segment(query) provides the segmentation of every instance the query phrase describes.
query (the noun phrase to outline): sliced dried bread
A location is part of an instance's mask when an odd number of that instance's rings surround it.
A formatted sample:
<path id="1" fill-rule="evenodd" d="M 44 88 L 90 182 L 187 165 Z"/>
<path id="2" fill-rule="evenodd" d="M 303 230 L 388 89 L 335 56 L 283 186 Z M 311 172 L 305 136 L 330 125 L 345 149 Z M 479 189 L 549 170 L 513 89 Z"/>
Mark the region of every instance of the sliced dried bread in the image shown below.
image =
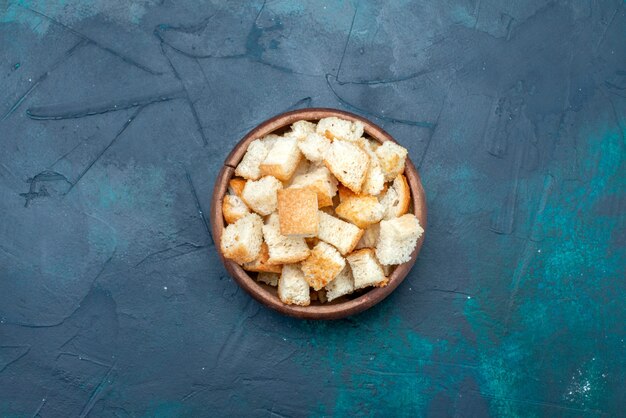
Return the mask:
<path id="1" fill-rule="evenodd" d="M 383 269 L 376 257 L 373 249 L 365 248 L 354 252 L 346 257 L 351 268 L 354 279 L 354 285 L 355 289 L 359 289 L 371 286 L 383 287 L 388 283 L 388 279 L 385 277 Z"/>
<path id="2" fill-rule="evenodd" d="M 405 214 L 403 216 L 389 220 L 384 220 L 380 222 L 380 231 L 376 249 L 376 255 L 381 264 L 386 265 L 394 265 L 403 263 L 409 261 L 418 240 L 424 232 L 417 218 L 412 214 Z"/>
<path id="3" fill-rule="evenodd" d="M 308 283 L 305 279 L 299 264 L 286 264 L 283 268 L 278 284 L 278 295 L 281 301 L 286 304 L 291 304 L 303 306 L 308 306 L 310 303 L 310 292 Z"/>
<path id="4" fill-rule="evenodd" d="M 321 241 L 311 251 L 311 255 L 300 264 L 305 278 L 310 286 L 315 290 L 319 290 L 325 286 L 335 278 L 342 270 L 346 264 L 345 260 L 333 246 Z"/>
<path id="5" fill-rule="evenodd" d="M 297 237 L 288 237 L 281 234 L 280 231 L 279 218 L 277 213 L 273 213 L 268 219 L 266 223 L 262 228 L 264 238 L 269 250 L 269 257 L 268 262 L 272 264 L 294 263 L 306 259 L 310 253 L 308 246 L 303 238 Z"/>
<path id="6" fill-rule="evenodd" d="M 227 226 L 223 231 L 220 244 L 222 253 L 225 257 L 234 261 L 240 264 L 250 262 L 256 259 L 260 253 L 263 240 L 263 221 L 259 215 L 251 213 L 245 216 L 234 223 Z"/>

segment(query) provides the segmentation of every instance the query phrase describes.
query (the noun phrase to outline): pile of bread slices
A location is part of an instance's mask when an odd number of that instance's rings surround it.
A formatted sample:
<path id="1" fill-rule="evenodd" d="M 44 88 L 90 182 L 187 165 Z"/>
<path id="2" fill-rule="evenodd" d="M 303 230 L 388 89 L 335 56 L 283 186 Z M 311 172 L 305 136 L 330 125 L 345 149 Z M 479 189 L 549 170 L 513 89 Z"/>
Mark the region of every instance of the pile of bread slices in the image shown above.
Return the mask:
<path id="1" fill-rule="evenodd" d="M 319 120 L 317 124 L 304 120 L 295 122 L 289 131 L 280 136 L 271 134 L 250 143 L 229 184 L 228 194 L 223 197 L 222 212 L 227 225 L 221 236 L 221 251 L 226 258 L 233 260 L 249 272 L 258 272 L 257 280 L 278 288 L 278 296 L 283 303 L 307 306 L 311 300 L 330 301 L 370 286 L 384 287 L 394 266 L 408 261 L 423 231 L 416 217 L 409 212 L 411 190 L 403 173 L 408 150 L 390 141 L 380 143 L 364 137 L 364 125 L 360 122 L 330 117 Z"/>

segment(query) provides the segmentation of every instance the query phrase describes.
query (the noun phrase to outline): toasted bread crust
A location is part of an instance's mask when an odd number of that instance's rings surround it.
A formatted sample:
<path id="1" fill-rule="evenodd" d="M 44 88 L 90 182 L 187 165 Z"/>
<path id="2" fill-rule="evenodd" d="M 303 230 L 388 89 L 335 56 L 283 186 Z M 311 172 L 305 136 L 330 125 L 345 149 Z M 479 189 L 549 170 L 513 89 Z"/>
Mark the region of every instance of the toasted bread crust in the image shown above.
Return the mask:
<path id="1" fill-rule="evenodd" d="M 317 193 L 307 188 L 291 188 L 279 190 L 277 195 L 278 201 L 278 209 L 280 228 L 281 234 L 287 236 L 312 237 L 317 235 L 319 226 L 318 211 Z"/>
<path id="2" fill-rule="evenodd" d="M 411 192 L 406 178 L 403 174 L 399 174 L 396 179 L 398 183 L 394 182 L 397 186 L 398 197 L 400 201 L 397 209 L 396 216 L 399 217 L 407 213 L 409 209 L 411 197 Z"/>
<path id="3" fill-rule="evenodd" d="M 242 178 L 234 177 L 236 178 L 232 178 L 229 182 L 229 187 L 236 196 L 241 197 L 241 194 L 245 186 L 246 180 Z"/>
<path id="4" fill-rule="evenodd" d="M 222 204 L 222 210 L 224 218 L 228 224 L 232 224 L 250 212 L 246 206 L 246 210 L 243 214 L 239 209 L 235 201 L 237 197 L 233 195 L 225 195 Z M 245 205 L 243 201 L 240 202 Z"/>
<path id="5" fill-rule="evenodd" d="M 269 262 L 269 250 L 267 244 L 263 242 L 259 256 L 251 262 L 246 263 L 241 266 L 245 269 L 244 270 L 256 272 L 281 273 L 282 269 L 282 265 L 278 264 L 273 264 Z"/>

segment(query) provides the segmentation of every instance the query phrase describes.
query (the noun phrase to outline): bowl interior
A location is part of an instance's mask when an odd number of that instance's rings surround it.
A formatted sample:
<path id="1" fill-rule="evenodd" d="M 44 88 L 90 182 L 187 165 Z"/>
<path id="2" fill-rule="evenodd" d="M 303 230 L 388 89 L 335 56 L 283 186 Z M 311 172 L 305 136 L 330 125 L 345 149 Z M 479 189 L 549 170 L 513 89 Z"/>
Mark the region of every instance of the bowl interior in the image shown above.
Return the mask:
<path id="1" fill-rule="evenodd" d="M 262 123 L 247 134 L 237 145 L 228 157 L 216 181 L 212 199 L 211 218 L 212 231 L 217 250 L 226 268 L 240 286 L 261 303 L 282 313 L 299 318 L 316 319 L 337 319 L 360 312 L 376 304 L 392 292 L 404 279 L 413 265 L 421 248 L 425 233 L 419 239 L 410 261 L 395 267 L 389 277 L 388 285 L 381 288 L 367 288 L 324 304 L 312 299 L 311 305 L 305 307 L 283 304 L 278 297 L 276 288 L 256 281 L 257 273 L 245 271 L 233 261 L 224 258 L 220 250 L 221 233 L 225 225 L 221 209 L 223 196 L 227 193 L 228 183 L 234 175 L 234 169 L 242 158 L 250 142 L 271 133 L 281 134 L 288 130 L 291 124 L 299 120 L 307 120 L 315 122 L 324 117 L 335 116 L 345 119 L 364 122 L 365 136 L 381 142 L 394 141 L 390 135 L 368 120 L 348 112 L 332 109 L 323 109 L 317 108 L 297 110 L 279 115 Z M 408 157 L 404 173 L 411 190 L 410 211 L 414 213 L 422 226 L 426 231 L 426 209 L 424 192 L 418 173 Z"/>

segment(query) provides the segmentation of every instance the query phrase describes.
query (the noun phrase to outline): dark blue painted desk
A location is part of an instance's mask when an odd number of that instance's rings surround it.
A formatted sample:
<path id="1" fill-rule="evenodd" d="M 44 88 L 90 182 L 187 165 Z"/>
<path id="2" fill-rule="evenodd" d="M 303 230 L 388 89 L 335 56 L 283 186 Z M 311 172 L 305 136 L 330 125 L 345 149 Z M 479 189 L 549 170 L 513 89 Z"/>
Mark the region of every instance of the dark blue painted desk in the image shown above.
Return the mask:
<path id="1" fill-rule="evenodd" d="M 302 2 L 271 0 L 247 5 L 172 1 L 0 1 L 0 416 L 303 416 L 310 415 L 449 416 L 617 416 L 624 413 L 626 262 L 626 8 L 623 2 L 464 1 L 424 2 Z M 406 282 L 384 303 L 357 317 L 332 323 L 305 322 L 282 317 L 260 306 L 237 288 L 220 263 L 199 208 L 207 215 L 215 174 L 230 148 L 253 126 L 280 111 L 309 106 L 335 107 L 358 112 L 384 127 L 406 146 L 421 173 L 429 201 L 429 228 L 421 256 Z"/>

